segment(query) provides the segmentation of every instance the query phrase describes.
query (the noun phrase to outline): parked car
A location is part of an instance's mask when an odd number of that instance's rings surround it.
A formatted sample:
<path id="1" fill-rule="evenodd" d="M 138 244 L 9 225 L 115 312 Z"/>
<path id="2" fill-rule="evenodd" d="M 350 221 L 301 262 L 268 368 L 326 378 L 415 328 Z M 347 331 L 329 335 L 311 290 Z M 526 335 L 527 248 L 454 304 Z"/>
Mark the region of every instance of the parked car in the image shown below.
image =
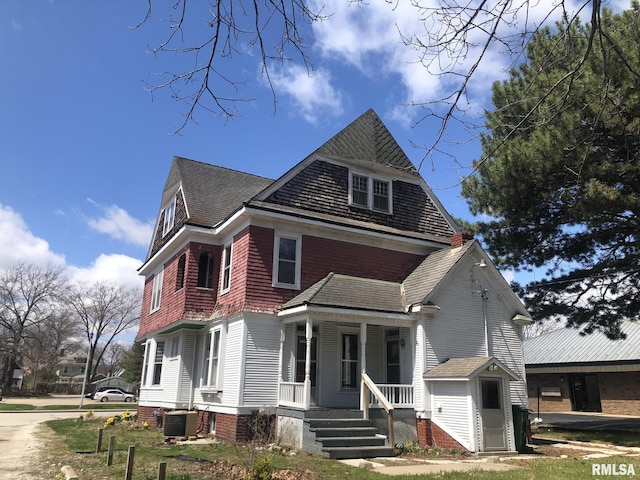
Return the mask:
<path id="1" fill-rule="evenodd" d="M 102 402 L 114 401 L 125 402 L 132 402 L 134 399 L 134 395 L 130 393 L 126 393 L 122 390 L 113 388 L 114 389 L 110 389 L 98 392 L 94 395 L 93 399 Z"/>
<path id="2" fill-rule="evenodd" d="M 118 390 L 126 394 L 134 394 L 131 392 L 129 392 L 120 387 L 114 386 L 102 386 L 100 387 L 99 387 L 95 390 L 91 392 L 85 394 L 86 399 L 87 398 L 93 398 L 96 393 L 102 392 L 108 390 Z"/>

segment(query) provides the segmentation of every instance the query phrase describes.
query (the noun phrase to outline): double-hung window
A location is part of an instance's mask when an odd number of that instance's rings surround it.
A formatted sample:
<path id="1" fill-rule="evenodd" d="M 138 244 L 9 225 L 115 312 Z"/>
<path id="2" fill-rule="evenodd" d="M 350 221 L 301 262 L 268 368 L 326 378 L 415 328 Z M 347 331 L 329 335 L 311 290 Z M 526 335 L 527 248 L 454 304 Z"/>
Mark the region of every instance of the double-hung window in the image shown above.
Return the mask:
<path id="1" fill-rule="evenodd" d="M 174 225 L 175 211 L 176 203 L 175 196 L 165 208 L 164 210 L 163 229 L 163 236 L 170 232 Z"/>
<path id="2" fill-rule="evenodd" d="M 352 205 L 386 213 L 392 213 L 391 194 L 392 190 L 390 181 L 385 180 L 355 173 L 351 173 L 350 178 L 349 203 Z"/>
<path id="3" fill-rule="evenodd" d="M 208 388 L 219 388 L 219 382 L 220 359 L 221 341 L 221 329 L 218 329 L 208 333 L 205 338 L 205 343 L 203 363 L 203 387 Z"/>
<path id="4" fill-rule="evenodd" d="M 301 247 L 302 239 L 300 235 L 290 234 L 276 234 L 275 238 L 274 247 L 273 282 L 273 286 L 283 288 L 300 289 L 301 255 Z"/>
<path id="5" fill-rule="evenodd" d="M 163 274 L 164 270 L 160 270 L 159 272 L 154 275 L 152 290 L 151 309 L 150 308 L 151 313 L 155 312 L 160 308 L 163 278 Z"/>
<path id="6" fill-rule="evenodd" d="M 152 385 L 160 385 L 164 353 L 164 349 L 165 341 L 157 341 L 156 347 L 153 368 L 153 374 Z"/>
<path id="7" fill-rule="evenodd" d="M 231 275 L 232 261 L 232 243 L 224 247 L 223 254 L 223 259 L 222 263 L 223 267 L 222 270 L 222 284 L 221 293 L 226 293 L 230 288 Z"/>

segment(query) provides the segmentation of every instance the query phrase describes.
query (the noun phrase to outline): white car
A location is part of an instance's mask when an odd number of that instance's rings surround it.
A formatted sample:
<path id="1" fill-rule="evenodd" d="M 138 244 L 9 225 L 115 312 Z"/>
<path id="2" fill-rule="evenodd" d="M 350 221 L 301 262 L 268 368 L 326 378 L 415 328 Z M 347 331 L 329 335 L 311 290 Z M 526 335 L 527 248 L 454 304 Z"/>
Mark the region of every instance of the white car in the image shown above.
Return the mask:
<path id="1" fill-rule="evenodd" d="M 95 393 L 93 399 L 102 402 L 112 401 L 127 402 L 131 402 L 135 399 L 133 394 L 124 393 L 122 390 L 117 389 L 110 389 Z"/>

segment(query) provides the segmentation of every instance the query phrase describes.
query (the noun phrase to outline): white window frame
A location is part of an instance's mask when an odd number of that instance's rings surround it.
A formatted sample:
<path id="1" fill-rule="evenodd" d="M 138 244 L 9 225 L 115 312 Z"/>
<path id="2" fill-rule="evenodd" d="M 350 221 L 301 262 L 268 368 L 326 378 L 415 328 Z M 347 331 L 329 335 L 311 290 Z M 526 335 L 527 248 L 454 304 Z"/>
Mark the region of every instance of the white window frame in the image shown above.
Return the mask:
<path id="1" fill-rule="evenodd" d="M 361 208 L 367 208 L 370 210 L 378 212 L 392 214 L 393 210 L 392 200 L 393 196 L 392 187 L 393 183 L 391 180 L 376 176 L 369 175 L 361 172 L 351 170 L 349 173 L 349 187 L 348 197 L 349 205 Z M 364 204 L 354 202 L 353 189 L 353 179 L 354 175 L 368 179 L 367 180 L 367 205 L 362 205 Z M 388 204 L 388 209 L 384 209 L 374 208 L 374 182 L 379 182 L 387 184 Z"/>
<path id="2" fill-rule="evenodd" d="M 201 390 L 215 392 L 219 391 L 222 384 L 220 376 L 221 368 L 221 357 L 223 336 L 221 327 L 216 327 L 208 332 L 204 338 L 203 364 L 201 379 Z"/>
<path id="3" fill-rule="evenodd" d="M 231 281 L 233 258 L 233 243 L 229 243 L 224 246 L 223 251 L 221 266 L 221 294 L 227 293 L 231 287 Z M 228 276 L 224 275 L 228 272 Z"/>
<path id="4" fill-rule="evenodd" d="M 165 352 L 166 340 L 157 340 L 155 343 L 154 353 L 150 363 L 151 369 L 151 377 L 150 382 L 152 387 L 158 387 L 162 385 L 162 378 L 165 368 L 164 369 Z M 160 361 L 157 361 L 158 352 L 158 348 L 159 344 L 162 344 L 162 357 Z M 156 369 L 159 365 L 160 371 L 159 378 L 157 383 L 154 381 L 156 377 Z"/>
<path id="5" fill-rule="evenodd" d="M 148 384 L 149 361 L 150 357 L 151 345 L 151 341 L 145 342 L 145 346 L 143 366 L 142 377 L 141 382 L 142 386 L 147 386 Z"/>
<path id="6" fill-rule="evenodd" d="M 153 313 L 159 309 L 161 305 L 162 289 L 164 268 L 155 274 L 154 274 L 152 290 L 152 295 L 151 302 L 150 313 Z"/>
<path id="7" fill-rule="evenodd" d="M 163 237 L 166 236 L 170 232 L 174 225 L 175 219 L 176 197 L 174 196 L 170 203 L 164 208 L 163 229 Z"/>
<path id="8" fill-rule="evenodd" d="M 272 275 L 272 286 L 278 288 L 285 288 L 298 290 L 300 289 L 301 265 L 302 235 L 288 232 L 276 232 L 274 240 L 274 247 Z M 280 259 L 279 254 L 281 239 L 295 240 L 296 244 L 294 272 L 294 283 L 288 283 L 278 281 L 279 275 Z"/>

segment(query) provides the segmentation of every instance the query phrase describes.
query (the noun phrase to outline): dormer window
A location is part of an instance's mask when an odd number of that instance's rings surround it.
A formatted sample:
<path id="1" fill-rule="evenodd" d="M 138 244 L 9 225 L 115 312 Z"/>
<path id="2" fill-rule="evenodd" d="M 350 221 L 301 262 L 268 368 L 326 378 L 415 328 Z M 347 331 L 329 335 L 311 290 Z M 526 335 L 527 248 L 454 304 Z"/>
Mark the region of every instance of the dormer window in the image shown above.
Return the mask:
<path id="1" fill-rule="evenodd" d="M 175 211 L 176 201 L 174 197 L 167 207 L 166 206 L 164 211 L 163 230 L 163 236 L 170 232 L 174 225 Z"/>
<path id="2" fill-rule="evenodd" d="M 349 201 L 350 205 L 366 208 L 376 211 L 388 213 L 392 213 L 391 202 L 391 182 L 389 181 L 356 173 L 351 173 L 350 178 Z"/>

